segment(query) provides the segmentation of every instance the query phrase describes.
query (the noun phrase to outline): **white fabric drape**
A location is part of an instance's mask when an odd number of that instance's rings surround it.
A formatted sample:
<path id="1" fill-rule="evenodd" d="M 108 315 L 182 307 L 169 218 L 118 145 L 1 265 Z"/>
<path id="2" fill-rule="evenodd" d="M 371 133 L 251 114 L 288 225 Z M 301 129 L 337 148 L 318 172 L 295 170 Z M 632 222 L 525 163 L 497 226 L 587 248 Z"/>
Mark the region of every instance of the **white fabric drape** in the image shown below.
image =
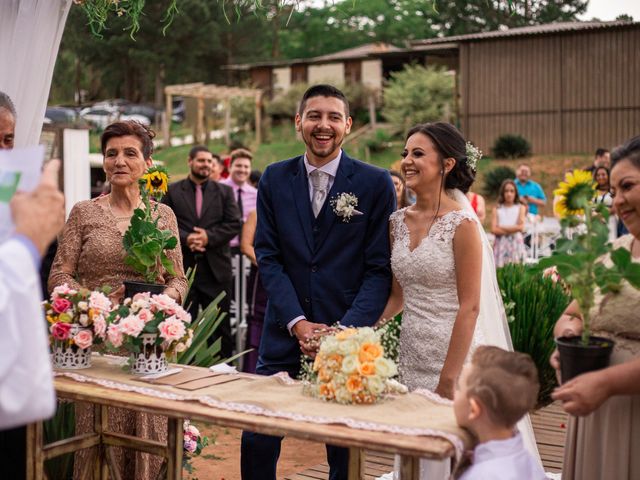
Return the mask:
<path id="1" fill-rule="evenodd" d="M 16 147 L 38 144 L 51 84 L 54 67 L 64 27 L 72 0 L 0 0 L 0 90 L 8 94 L 14 102 L 17 112 L 16 138 L 15 143 Z"/>

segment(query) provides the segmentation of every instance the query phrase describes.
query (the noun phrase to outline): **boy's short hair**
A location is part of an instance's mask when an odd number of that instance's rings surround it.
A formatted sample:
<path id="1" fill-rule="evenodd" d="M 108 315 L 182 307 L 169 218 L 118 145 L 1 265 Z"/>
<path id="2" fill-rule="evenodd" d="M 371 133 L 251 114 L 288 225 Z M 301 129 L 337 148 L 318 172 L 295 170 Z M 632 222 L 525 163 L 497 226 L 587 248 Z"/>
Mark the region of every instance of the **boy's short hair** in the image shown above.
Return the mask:
<path id="1" fill-rule="evenodd" d="M 252 162 L 253 156 L 249 150 L 243 148 L 239 148 L 234 150 L 230 153 L 230 164 L 233 164 L 236 159 L 240 158 L 244 158 L 248 159 Z"/>
<path id="2" fill-rule="evenodd" d="M 467 397 L 474 397 L 482 403 L 492 421 L 501 426 L 506 427 L 514 426 L 522 417 L 536 405 L 539 389 L 539 384 L 537 368 L 529 355 L 518 352 L 511 352 L 492 346 L 480 346 L 475 350 L 471 361 L 472 367 L 467 378 Z"/>

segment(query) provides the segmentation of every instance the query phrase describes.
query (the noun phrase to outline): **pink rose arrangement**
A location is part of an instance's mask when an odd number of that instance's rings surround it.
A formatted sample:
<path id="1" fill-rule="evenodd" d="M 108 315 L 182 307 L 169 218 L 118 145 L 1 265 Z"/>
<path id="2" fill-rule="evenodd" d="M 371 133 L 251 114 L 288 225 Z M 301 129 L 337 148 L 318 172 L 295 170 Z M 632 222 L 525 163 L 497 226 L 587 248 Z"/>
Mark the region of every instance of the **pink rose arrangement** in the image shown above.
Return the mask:
<path id="1" fill-rule="evenodd" d="M 81 288 L 77 289 L 70 288 L 67 283 L 54 288 L 49 300 L 43 302 L 46 319 L 50 325 L 49 330 L 51 335 L 51 339 L 60 342 L 66 342 L 70 346 L 74 345 L 83 350 L 106 339 L 107 317 L 112 307 L 111 302 L 104 293 Z M 83 328 L 72 328 L 75 326 Z"/>
<path id="2" fill-rule="evenodd" d="M 164 294 L 139 293 L 130 298 L 126 298 L 121 305 L 114 309 L 108 317 L 107 338 L 107 345 L 112 348 L 118 348 L 123 347 L 133 353 L 139 353 L 142 343 L 142 334 L 157 334 L 156 344 L 169 356 L 186 350 L 191 344 L 194 333 L 190 327 L 192 317 L 175 300 Z"/>
<path id="3" fill-rule="evenodd" d="M 183 436 L 183 446 L 184 450 L 183 461 L 183 468 L 191 475 L 195 469 L 191 464 L 191 459 L 196 456 L 200 455 L 204 447 L 206 447 L 209 443 L 208 437 L 202 436 L 198 428 L 191 424 L 189 420 L 185 420 L 183 426 L 184 435 Z"/>

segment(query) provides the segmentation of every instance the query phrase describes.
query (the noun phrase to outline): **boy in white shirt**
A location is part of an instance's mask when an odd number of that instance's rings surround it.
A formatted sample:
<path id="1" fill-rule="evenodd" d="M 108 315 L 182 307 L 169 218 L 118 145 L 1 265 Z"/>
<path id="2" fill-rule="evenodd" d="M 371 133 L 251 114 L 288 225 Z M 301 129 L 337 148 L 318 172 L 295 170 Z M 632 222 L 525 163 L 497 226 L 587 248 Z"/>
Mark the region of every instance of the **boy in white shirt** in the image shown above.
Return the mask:
<path id="1" fill-rule="evenodd" d="M 517 422 L 530 410 L 535 406 L 539 389 L 538 376 L 536 366 L 528 355 L 517 352 L 509 352 L 499 348 L 490 346 L 481 346 L 474 352 L 471 362 L 465 365 L 458 379 L 454 396 L 454 410 L 458 424 L 468 429 L 477 437 L 479 442 L 474 451 L 472 464 L 461 476 L 455 475 L 461 480 L 478 480 L 482 479 L 503 480 L 542 480 L 547 478 L 539 464 L 524 447 L 522 438 L 516 427 Z"/>

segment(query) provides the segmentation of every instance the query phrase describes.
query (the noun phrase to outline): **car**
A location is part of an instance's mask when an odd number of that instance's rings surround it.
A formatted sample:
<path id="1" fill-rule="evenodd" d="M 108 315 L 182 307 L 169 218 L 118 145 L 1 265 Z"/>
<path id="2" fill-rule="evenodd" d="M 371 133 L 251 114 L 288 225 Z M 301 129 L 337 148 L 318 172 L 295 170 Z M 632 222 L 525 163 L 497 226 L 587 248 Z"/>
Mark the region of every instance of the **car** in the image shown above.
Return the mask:
<path id="1" fill-rule="evenodd" d="M 150 123 L 154 123 L 156 118 L 156 110 L 153 106 L 141 104 L 128 104 L 120 107 L 120 111 L 124 114 L 129 115 L 140 115 L 146 117 Z"/>
<path id="2" fill-rule="evenodd" d="M 77 118 L 77 113 L 74 109 L 63 107 L 47 107 L 45 112 L 44 121 L 45 124 L 72 124 L 76 122 Z"/>
<path id="3" fill-rule="evenodd" d="M 80 117 L 85 120 L 90 124 L 100 130 L 104 130 L 108 125 L 118 120 L 120 115 L 120 114 L 117 108 L 108 106 L 98 107 L 93 106 L 81 110 Z"/>
<path id="4" fill-rule="evenodd" d="M 93 106 L 81 110 L 80 114 L 81 118 L 85 120 L 98 129 L 103 130 L 110 124 L 119 120 L 122 121 L 132 120 L 140 123 L 145 126 L 149 126 L 151 123 L 147 117 L 142 115 L 121 113 L 119 108 L 106 106 L 99 107 Z"/>
<path id="5" fill-rule="evenodd" d="M 172 104 L 172 122 L 182 123 L 185 118 L 185 102 L 183 98 L 178 96 L 179 97 L 173 97 Z"/>

